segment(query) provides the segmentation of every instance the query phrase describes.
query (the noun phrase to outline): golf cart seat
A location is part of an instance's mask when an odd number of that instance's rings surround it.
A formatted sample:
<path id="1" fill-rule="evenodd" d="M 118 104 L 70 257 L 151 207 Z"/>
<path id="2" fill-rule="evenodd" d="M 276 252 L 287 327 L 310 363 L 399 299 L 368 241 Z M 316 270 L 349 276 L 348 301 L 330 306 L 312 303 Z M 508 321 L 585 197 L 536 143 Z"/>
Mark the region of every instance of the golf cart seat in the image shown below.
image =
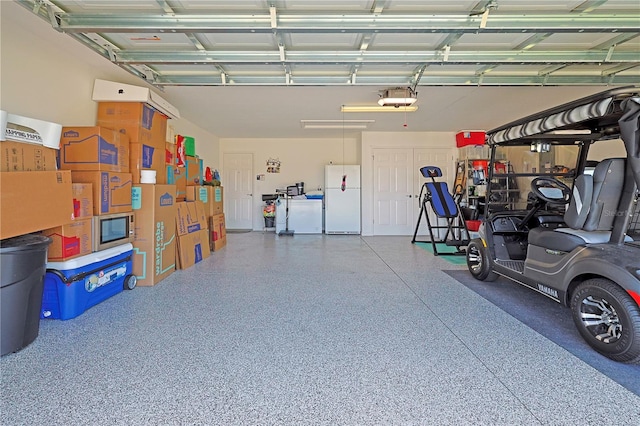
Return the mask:
<path id="1" fill-rule="evenodd" d="M 567 226 L 550 229 L 543 227 L 534 228 L 528 233 L 528 244 L 563 252 L 569 252 L 579 246 L 592 243 L 605 243 L 609 241 L 614 220 L 616 216 L 623 188 L 625 171 L 625 161 L 622 157 L 602 160 L 596 167 L 592 175 L 582 175 L 576 178 L 570 203 L 564 215 L 564 220 Z"/>

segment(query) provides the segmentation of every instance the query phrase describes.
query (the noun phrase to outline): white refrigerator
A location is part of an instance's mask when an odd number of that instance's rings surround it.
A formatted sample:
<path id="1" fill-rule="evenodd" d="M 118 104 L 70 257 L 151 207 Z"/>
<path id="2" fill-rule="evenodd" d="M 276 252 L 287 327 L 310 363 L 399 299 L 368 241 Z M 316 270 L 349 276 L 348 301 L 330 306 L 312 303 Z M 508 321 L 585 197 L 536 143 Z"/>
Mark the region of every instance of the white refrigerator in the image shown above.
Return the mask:
<path id="1" fill-rule="evenodd" d="M 325 165 L 325 189 L 324 193 L 325 211 L 325 234 L 360 234 L 361 228 L 360 165 Z"/>

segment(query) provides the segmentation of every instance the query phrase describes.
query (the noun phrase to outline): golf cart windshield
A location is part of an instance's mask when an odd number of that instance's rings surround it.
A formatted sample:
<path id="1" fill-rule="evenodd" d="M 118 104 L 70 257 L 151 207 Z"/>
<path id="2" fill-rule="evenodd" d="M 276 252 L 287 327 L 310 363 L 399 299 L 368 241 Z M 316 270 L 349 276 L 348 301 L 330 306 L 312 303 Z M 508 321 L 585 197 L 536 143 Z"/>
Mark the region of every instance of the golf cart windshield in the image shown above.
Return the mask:
<path id="1" fill-rule="evenodd" d="M 537 177 L 542 176 L 554 177 L 571 186 L 579 163 L 582 145 L 579 141 L 568 140 L 538 144 L 534 141 L 521 145 L 497 145 L 493 147 L 492 173 L 487 188 L 487 204 L 488 212 L 508 210 L 525 210 L 530 202 L 529 195 L 532 180 Z M 547 192 L 552 189 L 540 189 Z M 554 194 L 550 193 L 551 199 Z"/>

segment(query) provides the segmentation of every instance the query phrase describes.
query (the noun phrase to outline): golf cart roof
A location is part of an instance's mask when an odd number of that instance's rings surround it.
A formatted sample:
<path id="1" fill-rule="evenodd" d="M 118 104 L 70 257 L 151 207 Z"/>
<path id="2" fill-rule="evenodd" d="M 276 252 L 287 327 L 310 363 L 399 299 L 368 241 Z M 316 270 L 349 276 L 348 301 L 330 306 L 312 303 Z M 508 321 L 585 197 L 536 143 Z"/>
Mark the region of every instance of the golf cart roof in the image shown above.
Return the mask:
<path id="1" fill-rule="evenodd" d="M 620 135 L 618 121 L 623 113 L 621 103 L 630 97 L 637 98 L 636 102 L 640 103 L 640 86 L 627 86 L 609 90 L 570 102 L 517 120 L 487 132 L 486 141 L 488 145 L 508 145 L 528 143 L 533 139 L 539 139 L 552 137 L 558 139 L 571 138 L 575 141 L 581 139 L 590 140 L 616 138 Z"/>

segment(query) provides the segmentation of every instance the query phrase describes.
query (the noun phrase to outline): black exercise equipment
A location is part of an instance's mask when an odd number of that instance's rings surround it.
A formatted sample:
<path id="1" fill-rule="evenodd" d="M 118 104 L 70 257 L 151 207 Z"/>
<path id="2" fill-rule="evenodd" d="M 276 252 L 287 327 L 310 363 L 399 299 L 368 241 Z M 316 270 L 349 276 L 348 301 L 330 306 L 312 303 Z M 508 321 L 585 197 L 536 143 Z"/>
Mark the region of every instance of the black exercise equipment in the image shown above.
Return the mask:
<path id="1" fill-rule="evenodd" d="M 446 182 L 439 182 L 434 179 L 443 175 L 440 167 L 426 166 L 419 170 L 425 178 L 430 178 L 432 182 L 425 182 L 421 188 L 420 197 L 421 209 L 413 237 L 412 242 L 431 242 L 434 255 L 466 255 L 465 250 L 460 248 L 469 245 L 470 235 L 465 220 L 459 207 L 462 191 L 453 191 L 458 200 L 450 193 Z M 423 215 L 426 220 L 431 241 L 420 241 L 416 239 Z M 447 225 L 432 224 L 427 209 L 428 202 L 438 219 L 445 219 Z M 438 252 L 436 243 L 443 243 L 448 246 L 452 246 L 458 249 L 454 252 Z M 434 229 L 437 234 L 440 229 L 447 229 L 443 239 L 437 239 L 434 233 Z"/>

